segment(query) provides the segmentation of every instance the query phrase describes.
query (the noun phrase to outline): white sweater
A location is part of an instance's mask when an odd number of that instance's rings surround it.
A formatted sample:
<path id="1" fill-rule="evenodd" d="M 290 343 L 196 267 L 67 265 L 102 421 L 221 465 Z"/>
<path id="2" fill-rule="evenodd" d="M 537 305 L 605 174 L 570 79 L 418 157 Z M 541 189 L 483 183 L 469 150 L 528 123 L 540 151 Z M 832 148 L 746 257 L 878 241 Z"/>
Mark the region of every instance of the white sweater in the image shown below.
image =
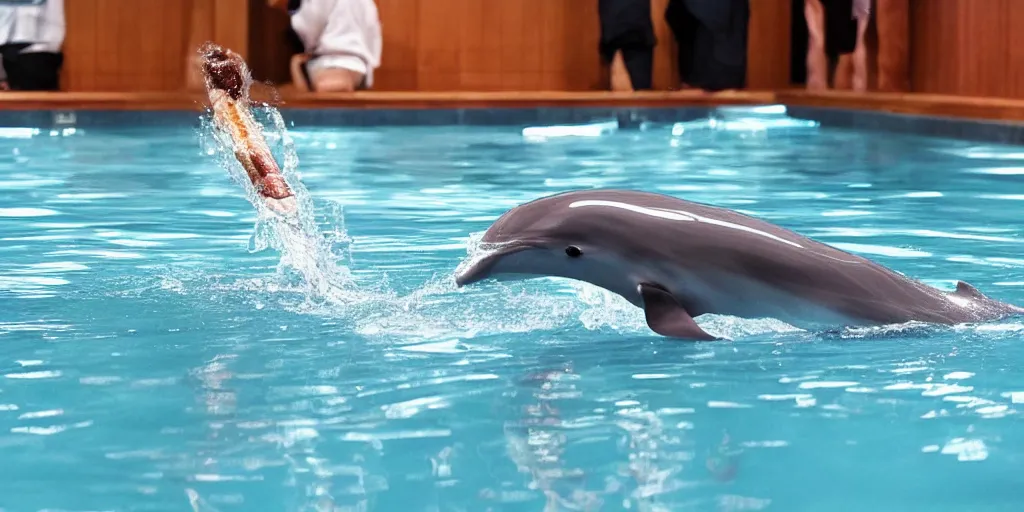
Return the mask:
<path id="1" fill-rule="evenodd" d="M 300 7 L 291 17 L 291 26 L 302 40 L 306 52 L 313 55 L 318 59 L 325 58 L 334 65 L 365 74 L 367 87 L 372 85 L 373 70 L 380 66 L 382 47 L 381 25 L 375 0 L 303 0 Z M 310 65 L 316 65 L 315 61 Z"/>

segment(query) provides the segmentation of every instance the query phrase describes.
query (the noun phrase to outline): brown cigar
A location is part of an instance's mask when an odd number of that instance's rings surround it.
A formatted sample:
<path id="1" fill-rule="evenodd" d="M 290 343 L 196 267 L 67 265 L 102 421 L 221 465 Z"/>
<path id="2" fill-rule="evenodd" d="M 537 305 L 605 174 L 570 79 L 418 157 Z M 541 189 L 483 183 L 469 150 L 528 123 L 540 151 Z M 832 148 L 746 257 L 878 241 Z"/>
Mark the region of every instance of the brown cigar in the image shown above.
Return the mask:
<path id="1" fill-rule="evenodd" d="M 227 130 L 233 139 L 236 157 L 246 170 L 251 181 L 261 196 L 278 200 L 286 199 L 293 196 L 265 140 L 262 136 L 251 113 L 248 94 L 250 81 L 248 69 L 243 59 L 236 53 L 213 44 L 206 44 L 202 51 L 202 67 L 215 119 L 222 128 Z"/>

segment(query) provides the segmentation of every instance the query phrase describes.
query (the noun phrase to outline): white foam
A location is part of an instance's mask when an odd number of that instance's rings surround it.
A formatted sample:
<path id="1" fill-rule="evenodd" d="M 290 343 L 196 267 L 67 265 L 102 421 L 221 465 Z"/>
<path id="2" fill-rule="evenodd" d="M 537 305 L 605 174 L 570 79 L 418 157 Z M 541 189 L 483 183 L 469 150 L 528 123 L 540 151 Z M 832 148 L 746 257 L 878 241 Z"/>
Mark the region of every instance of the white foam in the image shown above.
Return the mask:
<path id="1" fill-rule="evenodd" d="M 38 372 L 12 373 L 6 374 L 5 377 L 11 379 L 44 379 L 60 377 L 63 374 L 59 371 L 39 371 Z"/>
<path id="2" fill-rule="evenodd" d="M 775 401 L 798 400 L 802 399 L 813 398 L 813 395 L 807 394 L 780 394 L 776 395 L 772 394 L 761 394 L 763 395 L 758 395 L 758 399 L 768 401 Z"/>
<path id="3" fill-rule="evenodd" d="M 958 461 L 965 462 L 973 462 L 986 460 L 988 456 L 988 451 L 985 443 L 981 440 L 976 439 L 954 438 L 948 442 L 941 448 L 941 453 L 945 455 L 956 455 Z"/>
<path id="4" fill-rule="evenodd" d="M 753 406 L 734 402 L 724 401 L 708 401 L 706 405 L 710 408 L 749 408 Z"/>
<path id="5" fill-rule="evenodd" d="M 637 380 L 647 380 L 666 379 L 678 377 L 681 375 L 677 374 L 667 374 L 658 373 L 654 374 L 634 374 L 630 377 Z"/>
<path id="6" fill-rule="evenodd" d="M 1024 403 L 1024 391 L 1015 391 L 1013 392 L 1007 392 L 1001 393 L 1001 396 L 1005 398 L 1010 398 L 1012 403 L 1018 404 L 1019 403 Z"/>
<path id="7" fill-rule="evenodd" d="M 961 380 L 964 379 L 968 379 L 974 376 L 975 374 L 971 372 L 957 371 L 946 374 L 943 378 L 946 380 L 957 379 Z"/>
<path id="8" fill-rule="evenodd" d="M 858 385 L 860 382 L 850 381 L 809 381 L 807 382 L 802 382 L 798 387 L 802 389 L 831 388 L 844 388 Z"/>
<path id="9" fill-rule="evenodd" d="M 974 388 L 970 386 L 962 386 L 953 384 L 955 385 L 934 385 L 922 392 L 922 396 L 939 396 L 970 391 Z"/>
<path id="10" fill-rule="evenodd" d="M 58 215 L 61 213 L 55 210 L 40 208 L 0 208 L 0 217 L 38 217 Z"/>

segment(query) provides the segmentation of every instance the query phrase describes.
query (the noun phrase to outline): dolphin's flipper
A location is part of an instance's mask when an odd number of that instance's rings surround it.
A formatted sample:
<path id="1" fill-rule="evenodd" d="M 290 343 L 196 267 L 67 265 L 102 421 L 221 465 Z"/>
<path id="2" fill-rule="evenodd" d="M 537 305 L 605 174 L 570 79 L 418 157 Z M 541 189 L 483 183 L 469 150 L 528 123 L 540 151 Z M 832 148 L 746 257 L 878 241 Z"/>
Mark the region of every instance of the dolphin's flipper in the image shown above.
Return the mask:
<path id="1" fill-rule="evenodd" d="M 646 322 L 653 331 L 663 336 L 692 340 L 710 341 L 719 339 L 703 330 L 695 321 L 687 310 L 666 290 L 660 286 L 642 283 L 637 287 L 643 299 Z"/>

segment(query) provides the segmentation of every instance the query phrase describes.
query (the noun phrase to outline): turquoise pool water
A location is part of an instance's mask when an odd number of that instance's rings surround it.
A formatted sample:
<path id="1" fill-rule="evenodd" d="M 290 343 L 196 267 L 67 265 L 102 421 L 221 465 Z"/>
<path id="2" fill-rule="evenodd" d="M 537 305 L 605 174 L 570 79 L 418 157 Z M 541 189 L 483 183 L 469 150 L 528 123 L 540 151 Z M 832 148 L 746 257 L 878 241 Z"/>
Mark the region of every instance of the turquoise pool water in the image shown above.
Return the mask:
<path id="1" fill-rule="evenodd" d="M 1024 148 L 806 126 L 771 127 L 698 123 L 568 137 L 524 137 L 521 127 L 289 128 L 319 236 L 338 259 L 298 251 L 257 221 L 254 209 L 224 166 L 214 141 L 191 126 L 79 129 L 54 134 L 0 129 L 0 342 L 4 348 L 0 388 L 0 510 L 208 511 L 831 510 L 1017 510 L 1024 495 L 1024 347 L 1020 320 L 948 329 L 880 328 L 825 335 L 799 331 L 773 321 L 701 318 L 701 325 L 733 342 L 693 344 L 658 338 L 645 327 L 641 311 L 591 287 L 556 279 L 455 289 L 449 277 L 473 241 L 502 211 L 533 198 L 573 188 L 622 187 L 658 191 L 750 212 L 945 288 L 961 278 L 998 299 L 1024 304 Z"/>

